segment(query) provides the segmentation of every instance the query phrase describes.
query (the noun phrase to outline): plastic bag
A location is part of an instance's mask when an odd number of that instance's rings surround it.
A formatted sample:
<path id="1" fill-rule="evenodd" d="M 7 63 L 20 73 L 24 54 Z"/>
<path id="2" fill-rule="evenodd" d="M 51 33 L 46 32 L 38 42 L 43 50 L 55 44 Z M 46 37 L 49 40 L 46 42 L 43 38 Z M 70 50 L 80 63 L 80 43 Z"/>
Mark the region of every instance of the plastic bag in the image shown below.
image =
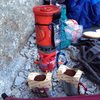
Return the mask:
<path id="1" fill-rule="evenodd" d="M 79 25 L 75 22 L 72 21 L 76 21 L 74 20 L 71 21 L 74 23 L 69 22 L 71 23 L 67 23 L 66 21 L 67 26 L 65 27 L 65 31 L 67 36 L 71 36 L 67 38 L 72 39 L 71 41 L 75 43 L 76 43 L 78 39 L 82 36 L 83 26 L 81 25 Z"/>

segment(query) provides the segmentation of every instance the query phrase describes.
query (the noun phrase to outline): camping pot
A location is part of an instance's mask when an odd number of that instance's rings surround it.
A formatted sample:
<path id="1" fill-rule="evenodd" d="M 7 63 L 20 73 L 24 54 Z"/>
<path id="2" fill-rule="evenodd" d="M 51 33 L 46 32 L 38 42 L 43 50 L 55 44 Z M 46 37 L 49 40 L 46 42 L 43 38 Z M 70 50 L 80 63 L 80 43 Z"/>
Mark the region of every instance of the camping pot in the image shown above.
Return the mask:
<path id="1" fill-rule="evenodd" d="M 60 18 L 60 13 L 59 15 L 60 11 L 60 8 L 54 5 L 42 5 L 38 6 L 35 6 L 33 9 L 35 20 L 35 25 L 36 37 L 36 41 L 37 45 L 45 47 L 45 46 L 49 46 L 50 47 L 54 46 L 54 32 L 53 25 L 54 21 Z"/>

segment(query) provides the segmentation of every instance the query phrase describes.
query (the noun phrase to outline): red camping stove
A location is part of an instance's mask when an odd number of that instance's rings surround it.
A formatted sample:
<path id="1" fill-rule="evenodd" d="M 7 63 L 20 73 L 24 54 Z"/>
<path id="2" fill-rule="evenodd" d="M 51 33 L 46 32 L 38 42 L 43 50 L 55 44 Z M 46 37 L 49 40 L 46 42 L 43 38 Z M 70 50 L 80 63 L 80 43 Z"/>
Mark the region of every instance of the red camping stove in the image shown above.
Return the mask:
<path id="1" fill-rule="evenodd" d="M 54 24 L 56 24 L 56 22 L 59 22 L 60 14 L 60 10 L 57 6 L 53 5 L 39 5 L 41 6 L 37 6 L 33 8 L 33 10 L 35 18 L 35 25 L 36 37 L 36 41 L 38 49 L 38 50 L 40 57 L 39 66 L 40 64 L 40 69 L 43 71 L 52 71 L 54 69 L 55 65 L 54 61 L 55 63 L 55 60 L 56 52 L 54 38 Z M 52 62 L 54 63 L 51 63 Z"/>
<path id="2" fill-rule="evenodd" d="M 40 58 L 39 63 L 40 69 L 45 72 L 47 71 L 51 71 L 55 68 L 56 60 L 55 61 L 56 57 L 55 59 L 56 55 L 56 51 L 49 53 L 47 53 L 39 51 Z"/>

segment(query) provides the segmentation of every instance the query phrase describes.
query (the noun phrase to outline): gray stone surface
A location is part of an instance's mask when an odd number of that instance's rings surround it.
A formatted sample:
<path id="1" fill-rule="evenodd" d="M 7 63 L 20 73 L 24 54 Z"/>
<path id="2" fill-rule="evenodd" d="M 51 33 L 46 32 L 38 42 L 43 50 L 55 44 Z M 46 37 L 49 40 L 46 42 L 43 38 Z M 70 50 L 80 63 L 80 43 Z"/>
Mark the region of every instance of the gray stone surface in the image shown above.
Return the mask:
<path id="1" fill-rule="evenodd" d="M 12 62 L 7 66 L 3 66 L 3 67 L 0 71 L 0 95 L 5 92 L 6 93 L 9 95 L 11 95 L 11 87 L 14 82 L 14 81 L 16 77 L 17 76 L 18 76 L 19 69 L 20 71 L 23 67 L 25 62 L 26 62 L 26 58 L 23 57 L 18 54 L 16 57 L 17 58 L 14 58 Z"/>
<path id="2" fill-rule="evenodd" d="M 37 5 L 41 4 L 42 0 L 0 0 L 0 67 L 4 67 L 2 66 L 7 65 L 10 63 L 17 53 L 23 46 L 23 44 L 25 44 L 27 40 L 32 33 L 34 29 L 34 19 L 32 9 L 35 5 Z M 30 42 L 32 42 L 31 39 Z"/>
<path id="3" fill-rule="evenodd" d="M 15 83 L 13 83 L 17 86 L 20 85 L 25 82 L 25 79 L 21 76 L 17 76 L 15 80 Z"/>
<path id="4" fill-rule="evenodd" d="M 33 41 L 34 41 L 35 35 L 35 33 L 34 33 L 29 37 L 28 41 L 25 44 L 23 48 L 18 53 L 14 58 L 12 62 L 9 62 L 11 63 L 7 66 L 8 65 L 4 66 L 3 67 L 3 68 L 0 67 L 1 68 L 0 73 L 0 95 L 5 92 L 6 93 L 9 95 L 17 97 L 26 98 L 33 98 L 34 96 L 30 91 L 26 84 L 28 75 L 30 72 L 39 70 L 38 67 L 35 67 L 37 66 L 32 63 L 37 59 L 38 59 L 38 55 L 37 51 L 36 42 L 34 42 L 34 44 L 31 48 L 30 46 L 33 42 L 31 44 L 30 40 Z M 1 100 L 1 97 L 0 99 Z"/>
<path id="5" fill-rule="evenodd" d="M 34 16 L 32 10 L 32 8 L 36 5 L 40 5 L 42 2 L 42 0 L 0 0 L 0 95 L 4 92 L 6 92 L 9 96 L 12 92 L 10 91 L 12 91 L 11 87 L 14 82 L 15 78 L 16 77 L 17 77 L 19 70 L 21 70 L 23 68 L 24 64 L 25 63 L 27 58 L 24 57 L 20 55 L 19 54 L 20 51 L 26 43 L 30 35 L 33 33 L 34 29 Z M 25 68 L 28 70 L 29 68 L 29 66 Z M 1 97 L 0 99 L 1 100 Z"/>

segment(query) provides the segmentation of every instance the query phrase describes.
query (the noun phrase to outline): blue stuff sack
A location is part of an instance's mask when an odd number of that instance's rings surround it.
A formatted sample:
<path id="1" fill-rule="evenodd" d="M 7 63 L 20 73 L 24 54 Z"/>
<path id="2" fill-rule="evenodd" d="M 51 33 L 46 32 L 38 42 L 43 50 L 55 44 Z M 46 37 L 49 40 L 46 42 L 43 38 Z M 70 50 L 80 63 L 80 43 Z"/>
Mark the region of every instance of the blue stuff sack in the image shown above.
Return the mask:
<path id="1" fill-rule="evenodd" d="M 66 0 L 67 13 L 67 17 L 70 19 L 73 19 L 77 21 L 79 23 L 77 24 L 83 25 L 84 28 L 88 28 L 94 26 L 92 25 L 96 25 L 100 26 L 100 0 Z"/>

